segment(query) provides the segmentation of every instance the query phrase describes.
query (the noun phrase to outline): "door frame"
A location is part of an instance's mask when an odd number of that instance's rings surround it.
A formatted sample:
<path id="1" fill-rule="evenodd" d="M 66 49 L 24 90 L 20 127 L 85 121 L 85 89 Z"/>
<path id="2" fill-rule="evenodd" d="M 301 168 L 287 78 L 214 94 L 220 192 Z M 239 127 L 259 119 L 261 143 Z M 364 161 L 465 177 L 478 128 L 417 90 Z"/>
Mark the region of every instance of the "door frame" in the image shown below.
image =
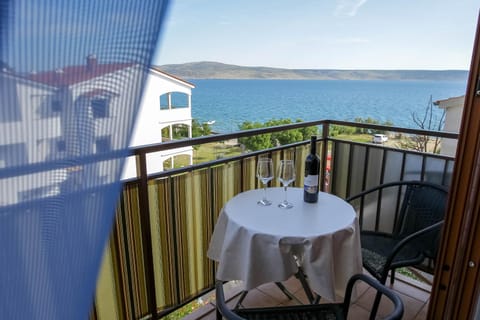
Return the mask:
<path id="1" fill-rule="evenodd" d="M 479 15 L 466 93 L 453 174 L 439 254 L 437 261 L 428 314 L 427 319 L 474 319 L 479 299 L 480 261 L 480 90 L 480 15 Z"/>

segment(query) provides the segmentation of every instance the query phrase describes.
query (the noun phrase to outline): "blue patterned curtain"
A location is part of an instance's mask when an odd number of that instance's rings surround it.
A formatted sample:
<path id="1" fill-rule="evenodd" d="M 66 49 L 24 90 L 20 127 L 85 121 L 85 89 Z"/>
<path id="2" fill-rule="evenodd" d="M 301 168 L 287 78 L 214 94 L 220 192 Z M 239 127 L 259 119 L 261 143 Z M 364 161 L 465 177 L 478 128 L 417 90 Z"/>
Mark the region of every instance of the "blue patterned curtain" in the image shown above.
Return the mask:
<path id="1" fill-rule="evenodd" d="M 168 1 L 156 0 L 43 0 L 0 0 L 0 319 L 87 319 L 91 308 L 102 254 L 113 222 L 115 208 L 121 188 L 120 177 L 146 74 L 158 40 Z"/>

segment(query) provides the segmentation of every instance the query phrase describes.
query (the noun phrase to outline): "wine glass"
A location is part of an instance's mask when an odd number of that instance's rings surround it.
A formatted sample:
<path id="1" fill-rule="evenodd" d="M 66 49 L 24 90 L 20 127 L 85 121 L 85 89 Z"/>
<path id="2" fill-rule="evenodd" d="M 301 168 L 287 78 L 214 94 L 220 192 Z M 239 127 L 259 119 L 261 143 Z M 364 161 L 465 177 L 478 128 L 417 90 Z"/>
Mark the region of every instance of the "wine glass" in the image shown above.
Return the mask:
<path id="1" fill-rule="evenodd" d="M 259 205 L 268 206 L 272 204 L 272 202 L 267 199 L 267 183 L 273 179 L 273 164 L 272 159 L 268 158 L 261 158 L 258 160 L 257 167 L 257 178 L 261 181 L 264 186 L 264 195 L 263 199 L 257 202 Z"/>
<path id="2" fill-rule="evenodd" d="M 285 199 L 278 206 L 278 207 L 288 209 L 293 207 L 292 203 L 288 202 L 287 197 L 287 188 L 290 183 L 294 181 L 296 177 L 295 174 L 295 168 L 293 160 L 281 160 L 280 162 L 280 166 L 279 166 L 277 178 L 282 184 L 284 188 L 285 192 Z"/>

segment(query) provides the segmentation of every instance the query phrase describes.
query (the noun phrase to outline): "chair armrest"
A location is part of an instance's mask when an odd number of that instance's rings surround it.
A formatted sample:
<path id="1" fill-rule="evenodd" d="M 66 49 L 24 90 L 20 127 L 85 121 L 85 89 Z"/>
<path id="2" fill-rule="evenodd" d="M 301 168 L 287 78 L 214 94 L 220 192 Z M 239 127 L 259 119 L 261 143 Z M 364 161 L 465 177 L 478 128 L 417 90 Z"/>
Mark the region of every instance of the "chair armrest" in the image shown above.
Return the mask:
<path id="1" fill-rule="evenodd" d="M 399 251 L 407 244 L 411 241 L 430 232 L 434 231 L 442 226 L 444 221 L 443 220 L 416 232 L 412 234 L 411 234 L 403 239 L 396 245 L 387 259 L 385 266 L 385 268 L 389 269 L 391 265 L 393 260 Z"/>
<path id="2" fill-rule="evenodd" d="M 237 314 L 230 310 L 226 304 L 224 292 L 223 287 L 223 282 L 219 280 L 216 280 L 215 286 L 216 298 L 216 306 L 217 312 L 218 312 L 227 319 L 232 320 L 243 320 L 245 319 L 241 317 L 237 315 Z"/>
<path id="3" fill-rule="evenodd" d="M 350 305 L 352 292 L 355 282 L 359 280 L 364 282 L 374 288 L 379 292 L 387 297 L 394 305 L 394 310 L 386 317 L 383 319 L 392 320 L 398 320 L 402 318 L 404 311 L 404 305 L 401 299 L 390 289 L 381 284 L 378 280 L 363 274 L 356 274 L 351 277 L 348 282 L 346 291 L 345 296 L 344 303 L 346 312 L 348 313 L 348 306 Z M 344 315 L 347 317 L 347 314 Z"/>

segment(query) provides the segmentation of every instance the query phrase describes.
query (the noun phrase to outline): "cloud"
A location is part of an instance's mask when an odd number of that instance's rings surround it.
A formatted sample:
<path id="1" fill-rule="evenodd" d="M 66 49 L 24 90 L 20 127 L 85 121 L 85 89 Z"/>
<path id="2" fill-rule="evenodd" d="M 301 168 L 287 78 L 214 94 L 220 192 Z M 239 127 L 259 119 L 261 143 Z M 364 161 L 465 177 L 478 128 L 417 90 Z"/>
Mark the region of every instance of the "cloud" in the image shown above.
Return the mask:
<path id="1" fill-rule="evenodd" d="M 352 17 L 356 15 L 360 7 L 365 4 L 368 0 L 337 0 L 337 5 L 335 9 L 335 13 L 333 13 L 337 16 L 348 16 Z"/>

